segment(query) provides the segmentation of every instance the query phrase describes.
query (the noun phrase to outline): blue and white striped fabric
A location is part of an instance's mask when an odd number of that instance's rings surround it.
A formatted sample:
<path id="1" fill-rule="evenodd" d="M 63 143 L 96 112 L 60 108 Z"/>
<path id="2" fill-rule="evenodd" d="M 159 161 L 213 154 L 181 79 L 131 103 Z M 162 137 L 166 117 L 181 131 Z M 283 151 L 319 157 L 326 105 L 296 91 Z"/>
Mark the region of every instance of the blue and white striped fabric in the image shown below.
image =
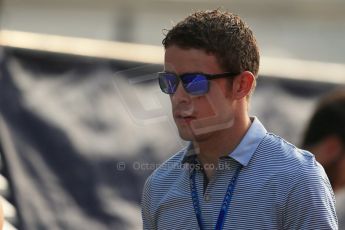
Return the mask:
<path id="1" fill-rule="evenodd" d="M 308 229 L 312 230 L 321 229 L 338 229 L 334 195 L 327 177 L 322 167 L 315 160 L 314 156 L 310 153 L 299 149 L 273 134 L 268 133 L 258 119 L 254 118 L 251 127 L 235 150 L 227 156 L 220 158 L 218 168 L 204 191 L 204 173 L 189 161 L 195 156 L 191 146 L 183 149 L 169 159 L 157 169 L 153 173 L 147 180 L 144 189 L 142 199 L 142 213 L 144 229 L 199 229 L 191 198 L 189 177 L 191 170 L 196 169 L 196 183 L 202 215 L 204 225 L 206 229 L 214 229 L 220 209 L 229 181 L 233 176 L 237 166 L 244 165 L 239 174 L 238 179 L 224 225 L 224 229 L 263 229 L 267 230 L 276 229 Z"/>

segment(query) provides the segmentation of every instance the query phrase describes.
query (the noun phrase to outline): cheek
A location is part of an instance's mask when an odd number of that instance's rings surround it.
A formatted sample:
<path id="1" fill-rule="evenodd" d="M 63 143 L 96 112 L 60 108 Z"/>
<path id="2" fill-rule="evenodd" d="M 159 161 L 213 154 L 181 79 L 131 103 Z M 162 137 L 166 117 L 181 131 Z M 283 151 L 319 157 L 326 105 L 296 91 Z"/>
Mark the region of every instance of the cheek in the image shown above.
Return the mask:
<path id="1" fill-rule="evenodd" d="M 215 114 L 214 106 L 212 106 L 211 102 L 208 98 L 204 96 L 200 96 L 200 97 L 193 98 L 193 104 L 198 116 L 198 118 L 203 118 L 211 116 L 214 116 Z"/>
<path id="2" fill-rule="evenodd" d="M 230 114 L 232 114 L 232 103 L 231 96 L 230 96 L 226 93 L 228 89 L 225 84 L 220 86 L 218 85 L 214 84 L 210 89 L 209 93 L 207 95 L 193 98 L 193 104 L 198 114 L 198 118 L 204 118 L 214 116 L 226 116 Z M 221 86 L 224 86 L 224 88 L 222 87 Z"/>

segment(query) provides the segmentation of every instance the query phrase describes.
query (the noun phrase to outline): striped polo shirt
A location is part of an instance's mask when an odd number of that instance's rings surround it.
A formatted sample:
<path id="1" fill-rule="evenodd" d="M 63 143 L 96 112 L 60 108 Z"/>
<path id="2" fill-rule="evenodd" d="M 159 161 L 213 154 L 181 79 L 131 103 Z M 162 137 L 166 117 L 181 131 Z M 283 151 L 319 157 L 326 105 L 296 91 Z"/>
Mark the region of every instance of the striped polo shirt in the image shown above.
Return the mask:
<path id="1" fill-rule="evenodd" d="M 328 179 L 322 167 L 309 152 L 299 149 L 274 134 L 268 133 L 261 123 L 257 118 L 252 118 L 252 124 L 238 146 L 227 156 L 219 158 L 219 164 L 211 180 L 205 183 L 206 178 L 202 168 L 195 163 L 196 155 L 191 144 L 174 155 L 166 161 L 150 175 L 145 184 L 142 199 L 142 216 L 144 229 L 199 229 L 191 195 L 190 182 L 190 173 L 195 169 L 196 188 L 198 193 L 204 229 L 214 229 L 216 224 L 221 206 L 229 183 L 238 167 L 242 165 L 225 220 L 223 229 L 268 229 L 308 229 L 313 230 L 320 229 L 338 229 L 334 195 Z"/>

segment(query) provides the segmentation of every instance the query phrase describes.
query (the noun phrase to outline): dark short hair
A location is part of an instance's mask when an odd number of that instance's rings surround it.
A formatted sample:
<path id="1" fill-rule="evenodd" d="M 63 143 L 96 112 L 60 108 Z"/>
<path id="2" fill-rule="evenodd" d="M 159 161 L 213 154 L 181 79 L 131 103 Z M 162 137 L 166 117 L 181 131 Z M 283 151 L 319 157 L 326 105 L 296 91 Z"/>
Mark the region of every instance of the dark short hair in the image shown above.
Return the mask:
<path id="1" fill-rule="evenodd" d="M 162 43 L 164 45 L 165 49 L 172 45 L 175 45 L 182 48 L 190 48 L 201 49 L 216 56 L 219 65 L 225 70 L 236 73 L 240 73 L 244 71 L 251 71 L 256 77 L 259 69 L 259 61 L 260 57 L 257 43 L 252 31 L 244 21 L 238 16 L 228 12 L 223 12 L 217 9 L 218 10 L 199 11 L 192 14 L 177 24 L 170 30 L 169 29 Z"/>
<path id="2" fill-rule="evenodd" d="M 323 97 L 318 104 L 306 130 L 305 135 L 303 139 L 302 146 L 304 148 L 308 148 L 318 143 L 328 136 L 333 135 L 337 136 L 342 142 L 345 146 L 345 88 L 341 88 L 343 89 L 338 89 Z"/>

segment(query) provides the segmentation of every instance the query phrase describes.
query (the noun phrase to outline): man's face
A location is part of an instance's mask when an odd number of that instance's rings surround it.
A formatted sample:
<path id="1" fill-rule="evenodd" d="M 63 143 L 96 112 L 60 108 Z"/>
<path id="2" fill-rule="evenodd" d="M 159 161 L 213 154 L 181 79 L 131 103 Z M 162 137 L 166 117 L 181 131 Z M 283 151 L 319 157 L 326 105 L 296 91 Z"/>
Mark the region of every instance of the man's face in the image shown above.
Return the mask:
<path id="1" fill-rule="evenodd" d="M 173 115 L 181 138 L 185 140 L 195 140 L 200 141 L 208 138 L 212 135 L 216 135 L 222 130 L 232 127 L 234 120 L 233 103 L 231 90 L 227 78 L 218 78 L 210 81 L 209 93 L 199 96 L 194 96 L 187 93 L 180 82 L 176 91 L 170 98 L 171 99 Z M 217 74 L 225 72 L 219 65 L 215 56 L 198 49 L 183 49 L 177 46 L 171 46 L 166 49 L 165 56 L 165 71 L 175 73 L 179 75 L 187 73 L 194 73 Z"/>

